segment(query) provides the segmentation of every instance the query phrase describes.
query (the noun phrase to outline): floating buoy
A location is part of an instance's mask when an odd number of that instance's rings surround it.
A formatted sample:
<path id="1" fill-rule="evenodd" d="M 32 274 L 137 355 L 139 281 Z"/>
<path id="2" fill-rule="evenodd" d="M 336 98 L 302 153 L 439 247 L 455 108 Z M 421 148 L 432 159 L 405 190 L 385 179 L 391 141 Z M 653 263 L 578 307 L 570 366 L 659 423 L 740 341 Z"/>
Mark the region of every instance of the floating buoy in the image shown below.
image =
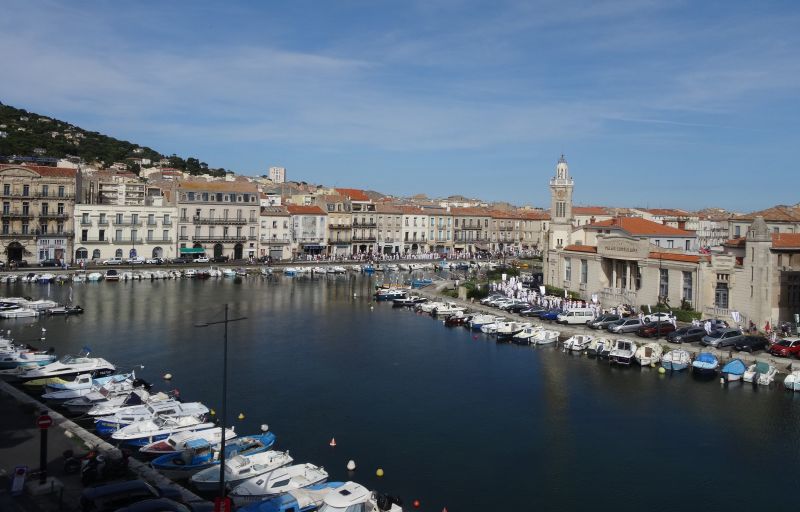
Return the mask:
<path id="1" fill-rule="evenodd" d="M 353 471 L 356 469 L 356 465 L 354 461 L 355 460 L 349 460 L 346 466 L 347 470 L 349 471 Z"/>
<path id="2" fill-rule="evenodd" d="M 665 374 L 666 372 L 666 371 L 664 367 L 660 367 L 658 371 L 660 375 L 661 374 Z"/>
<path id="3" fill-rule="evenodd" d="M 378 468 L 376 471 L 376 476 L 379 477 L 383 477 L 384 475 L 384 471 L 382 468 Z"/>
<path id="4" fill-rule="evenodd" d="M 478 336 L 477 335 L 473 335 L 473 340 L 477 340 L 478 338 Z"/>
<path id="5" fill-rule="evenodd" d="M 216 414 L 214 409 L 210 409 L 210 414 L 211 416 L 215 416 L 215 414 Z"/>
<path id="6" fill-rule="evenodd" d="M 415 499 L 412 503 L 413 507 L 415 508 L 419 508 L 420 506 L 420 501 Z"/>
<path id="7" fill-rule="evenodd" d="M 239 421 L 240 420 L 244 420 L 245 419 L 245 415 L 244 414 L 240 412 L 238 416 Z"/>
<path id="8" fill-rule="evenodd" d="M 725 381 L 723 376 L 722 378 L 721 376 L 720 380 L 720 384 L 724 384 Z"/>
<path id="9" fill-rule="evenodd" d="M 260 428 L 262 432 L 267 432 L 269 429 L 267 424 L 261 424 Z"/>
<path id="10" fill-rule="evenodd" d="M 167 373 L 163 375 L 163 379 L 166 380 L 171 380 L 173 376 L 172 375 L 171 373 Z"/>
<path id="11" fill-rule="evenodd" d="M 651 363 L 650 366 L 651 368 L 655 368 L 655 363 Z"/>
<path id="12" fill-rule="evenodd" d="M 329 444 L 329 446 L 334 447 L 336 446 L 336 443 L 335 438 L 332 438 Z"/>

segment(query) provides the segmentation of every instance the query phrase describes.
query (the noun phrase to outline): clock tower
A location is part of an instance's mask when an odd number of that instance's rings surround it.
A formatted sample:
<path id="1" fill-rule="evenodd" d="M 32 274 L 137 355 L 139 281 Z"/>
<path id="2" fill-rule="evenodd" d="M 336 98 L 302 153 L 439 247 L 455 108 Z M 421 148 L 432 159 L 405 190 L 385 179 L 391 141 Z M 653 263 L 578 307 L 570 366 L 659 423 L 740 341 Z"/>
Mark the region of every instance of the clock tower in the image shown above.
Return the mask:
<path id="1" fill-rule="evenodd" d="M 574 182 L 569 175 L 569 169 L 563 153 L 557 164 L 555 177 L 550 179 L 551 199 L 551 213 L 549 249 L 556 249 L 569 245 L 571 233 L 573 226 L 573 214 L 572 216 Z"/>

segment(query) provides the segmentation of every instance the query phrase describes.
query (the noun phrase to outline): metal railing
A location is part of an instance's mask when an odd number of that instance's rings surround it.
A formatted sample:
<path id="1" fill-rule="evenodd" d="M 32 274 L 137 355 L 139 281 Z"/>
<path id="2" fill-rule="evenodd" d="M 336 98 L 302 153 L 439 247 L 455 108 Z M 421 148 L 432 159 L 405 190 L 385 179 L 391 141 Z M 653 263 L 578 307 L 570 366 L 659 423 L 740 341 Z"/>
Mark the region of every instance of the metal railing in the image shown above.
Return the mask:
<path id="1" fill-rule="evenodd" d="M 200 217 L 196 216 L 191 218 L 194 224 L 205 225 L 242 225 L 248 223 L 247 219 L 243 218 L 227 218 L 205 217 Z"/>
<path id="2" fill-rule="evenodd" d="M 8 233 L 0 233 L 0 238 L 34 238 L 36 234 L 30 233 L 24 233 L 10 232 Z"/>
<path id="3" fill-rule="evenodd" d="M 242 235 L 239 236 L 231 235 L 211 236 L 207 235 L 204 236 L 194 236 L 192 241 L 199 242 L 206 242 L 210 243 L 215 242 L 243 242 L 247 240 L 246 236 Z"/>

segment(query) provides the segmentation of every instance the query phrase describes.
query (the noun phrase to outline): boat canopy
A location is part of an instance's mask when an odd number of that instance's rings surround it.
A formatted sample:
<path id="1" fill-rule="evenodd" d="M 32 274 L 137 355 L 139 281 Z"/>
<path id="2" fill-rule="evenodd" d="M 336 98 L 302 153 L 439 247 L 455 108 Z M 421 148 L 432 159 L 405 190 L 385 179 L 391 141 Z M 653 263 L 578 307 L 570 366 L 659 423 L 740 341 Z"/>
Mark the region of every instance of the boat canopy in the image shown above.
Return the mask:
<path id="1" fill-rule="evenodd" d="M 742 375 L 746 372 L 746 367 L 744 363 L 739 359 L 734 359 L 726 364 L 723 368 L 721 372 L 736 375 Z"/>
<path id="2" fill-rule="evenodd" d="M 190 449 L 198 449 L 210 447 L 211 443 L 207 440 L 203 438 L 193 439 L 186 442 L 186 447 Z"/>
<path id="3" fill-rule="evenodd" d="M 760 374 L 765 374 L 769 372 L 770 367 L 768 363 L 764 362 L 757 362 L 756 365 L 756 372 Z"/>
<path id="4" fill-rule="evenodd" d="M 712 354 L 708 352 L 702 352 L 696 357 L 695 361 L 706 363 L 710 363 L 712 364 L 717 362 L 717 358 Z"/>

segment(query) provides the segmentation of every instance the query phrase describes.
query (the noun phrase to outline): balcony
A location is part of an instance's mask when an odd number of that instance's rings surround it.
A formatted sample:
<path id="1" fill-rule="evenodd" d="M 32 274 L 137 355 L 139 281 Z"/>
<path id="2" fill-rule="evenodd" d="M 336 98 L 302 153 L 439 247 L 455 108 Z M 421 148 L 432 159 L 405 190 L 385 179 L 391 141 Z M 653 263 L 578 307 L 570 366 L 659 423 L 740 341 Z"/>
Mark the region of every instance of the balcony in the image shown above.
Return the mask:
<path id="1" fill-rule="evenodd" d="M 106 219 L 102 219 L 102 218 L 98 220 L 98 226 L 107 226 L 109 225 L 109 221 Z"/>
<path id="2" fill-rule="evenodd" d="M 172 243 L 172 238 L 170 237 L 165 238 L 161 237 L 155 238 L 157 237 L 148 237 L 145 239 L 147 244 L 148 243 Z"/>
<path id="3" fill-rule="evenodd" d="M 124 220 L 120 221 L 115 221 L 114 224 L 116 226 L 139 226 L 143 225 L 141 220 L 132 221 L 134 220 Z"/>
<path id="4" fill-rule="evenodd" d="M 84 239 L 80 239 L 79 243 L 84 244 L 108 244 L 110 243 L 110 239 L 106 238 L 101 239 L 99 238 L 88 238 Z"/>
<path id="5" fill-rule="evenodd" d="M 46 213 L 40 213 L 38 217 L 41 219 L 64 220 L 70 217 L 66 213 L 50 212 Z"/>
<path id="6" fill-rule="evenodd" d="M 43 233 L 39 233 L 37 238 L 72 238 L 75 234 L 72 232 L 61 231 L 63 232 Z"/>
<path id="7" fill-rule="evenodd" d="M 377 238 L 373 235 L 353 235 L 352 237 L 352 241 L 355 242 L 376 242 Z"/>
<path id="8" fill-rule="evenodd" d="M 328 227 L 332 230 L 347 230 L 349 231 L 353 226 L 349 224 L 329 224 Z"/>
<path id="9" fill-rule="evenodd" d="M 167 219 L 162 221 L 162 226 L 171 226 L 173 224 L 172 221 L 172 220 Z"/>
<path id="10" fill-rule="evenodd" d="M 237 235 L 221 235 L 217 236 L 211 235 L 199 235 L 192 238 L 194 242 L 218 243 L 233 242 L 245 242 L 247 238 L 245 235 L 235 236 Z"/>
<path id="11" fill-rule="evenodd" d="M 253 241 L 257 240 L 257 236 L 255 235 L 248 235 L 247 239 Z"/>
<path id="12" fill-rule="evenodd" d="M 139 238 L 123 238 L 125 237 L 119 238 L 115 237 L 112 241 L 116 244 L 141 244 L 143 239 Z"/>
<path id="13" fill-rule="evenodd" d="M 353 241 L 349 238 L 340 238 L 338 239 L 329 239 L 328 242 L 329 245 L 348 245 Z"/>
<path id="14" fill-rule="evenodd" d="M 47 194 L 40 192 L 38 192 L 32 196 L 38 198 L 58 200 L 69 200 L 74 199 L 74 194 L 64 193 L 60 195 L 48 192 Z M 26 197 L 31 197 L 29 196 L 23 196 Z"/>
<path id="15" fill-rule="evenodd" d="M 26 213 L 18 211 L 3 211 L 1 215 L 2 218 L 13 219 L 30 219 L 34 216 L 29 212 Z"/>
<path id="16" fill-rule="evenodd" d="M 499 229 L 499 231 L 512 231 L 514 230 L 514 226 L 501 226 L 497 229 Z"/>
<path id="17" fill-rule="evenodd" d="M 147 226 L 157 226 L 157 221 L 155 220 L 148 220 L 147 222 Z"/>
<path id="18" fill-rule="evenodd" d="M 277 238 L 273 239 L 261 240 L 261 243 L 265 243 L 269 245 L 285 245 L 290 243 L 291 241 L 288 239 L 278 239 Z"/>
<path id="19" fill-rule="evenodd" d="M 325 238 L 319 237 L 299 237 L 295 240 L 301 244 L 319 244 L 323 243 L 324 239 Z"/>
<path id="20" fill-rule="evenodd" d="M 374 221 L 355 221 L 354 219 L 352 226 L 353 228 L 357 228 L 361 227 L 366 228 L 373 228 L 377 226 L 377 223 Z"/>
<path id="21" fill-rule="evenodd" d="M 24 234 L 20 233 L 15 232 L 11 233 L 0 233 L 0 238 L 12 238 L 27 239 L 31 239 L 35 237 L 36 236 L 32 233 L 26 233 Z"/>
<path id="22" fill-rule="evenodd" d="M 187 241 L 189 240 L 189 236 L 187 235 L 180 235 L 179 238 L 179 240 L 183 241 Z"/>
<path id="23" fill-rule="evenodd" d="M 92 226 L 92 221 L 90 220 L 85 220 L 81 219 L 79 222 L 81 226 L 85 226 L 88 227 Z"/>
<path id="24" fill-rule="evenodd" d="M 248 221 L 244 218 L 227 218 L 205 217 L 200 217 L 196 216 L 192 218 L 192 223 L 199 225 L 245 225 Z"/>

